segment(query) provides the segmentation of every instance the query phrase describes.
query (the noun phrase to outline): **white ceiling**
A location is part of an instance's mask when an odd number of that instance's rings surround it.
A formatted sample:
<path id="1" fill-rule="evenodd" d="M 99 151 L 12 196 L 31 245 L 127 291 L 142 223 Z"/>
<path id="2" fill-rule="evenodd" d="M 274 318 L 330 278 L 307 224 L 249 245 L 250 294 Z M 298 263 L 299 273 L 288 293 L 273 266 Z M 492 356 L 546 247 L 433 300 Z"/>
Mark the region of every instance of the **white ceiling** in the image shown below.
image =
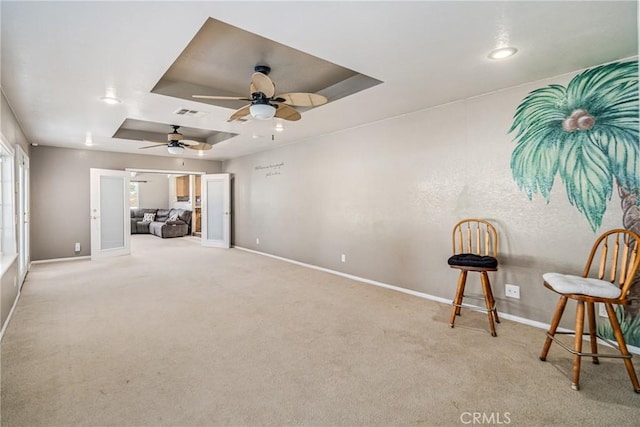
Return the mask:
<path id="1" fill-rule="evenodd" d="M 205 159 L 223 160 L 346 129 L 453 101 L 639 54 L 637 1 L 559 1 L 555 2 L 523 1 L 450 1 L 246 2 L 242 1 L 154 2 L 17 2 L 1 0 L 1 81 L 3 90 L 31 143 L 85 149 L 85 135 L 91 132 L 95 150 L 170 156 L 164 149 L 139 151 L 145 142 L 111 138 L 126 118 L 238 134 L 206 151 Z M 226 122 L 233 109 L 150 92 L 210 17 L 383 82 L 383 83 L 302 113 L 300 122 L 284 122 L 285 132 L 274 133 L 275 121 Z M 519 48 L 517 56 L 500 62 L 487 59 L 487 52 L 504 43 Z M 99 100 L 110 89 L 123 103 L 109 106 Z M 175 116 L 174 112 L 182 108 L 204 111 L 204 117 Z M 220 58 L 221 63 L 239 61 L 240 54 Z M 198 157 L 195 151 L 181 157 Z M 246 72 L 247 87 L 252 70 Z"/>

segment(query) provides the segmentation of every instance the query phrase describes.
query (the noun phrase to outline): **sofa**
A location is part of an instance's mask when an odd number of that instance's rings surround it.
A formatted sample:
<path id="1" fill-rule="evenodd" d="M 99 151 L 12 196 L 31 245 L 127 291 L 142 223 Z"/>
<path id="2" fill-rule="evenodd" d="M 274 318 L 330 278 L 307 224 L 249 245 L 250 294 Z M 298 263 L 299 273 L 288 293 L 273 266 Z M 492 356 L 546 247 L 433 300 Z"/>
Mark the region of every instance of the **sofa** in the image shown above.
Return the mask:
<path id="1" fill-rule="evenodd" d="M 192 211 L 184 209 L 174 209 L 131 208 L 131 234 L 151 234 L 163 238 L 182 237 L 191 233 L 191 225 Z"/>

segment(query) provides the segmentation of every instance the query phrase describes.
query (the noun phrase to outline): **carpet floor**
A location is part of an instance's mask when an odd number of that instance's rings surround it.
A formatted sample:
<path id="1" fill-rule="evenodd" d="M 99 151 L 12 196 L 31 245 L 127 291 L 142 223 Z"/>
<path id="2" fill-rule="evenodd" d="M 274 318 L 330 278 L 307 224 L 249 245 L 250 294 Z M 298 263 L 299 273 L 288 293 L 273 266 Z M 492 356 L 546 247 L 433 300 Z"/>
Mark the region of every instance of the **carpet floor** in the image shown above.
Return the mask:
<path id="1" fill-rule="evenodd" d="M 237 249 L 202 248 L 193 238 L 165 239 L 139 234 L 132 238 L 132 255 L 96 261 L 83 260 L 33 265 L 1 346 L 1 417 L 3 426 L 368 426 L 507 424 L 518 426 L 569 425 L 638 425 L 640 418 L 640 396 L 633 391 L 622 361 L 602 358 L 599 366 L 584 360 L 579 393 L 570 389 L 571 358 L 568 353 L 554 345 L 546 363 L 538 359 L 545 331 L 505 320 L 497 326 L 498 338 L 489 336 L 485 314 L 465 311 L 452 330 L 448 326 L 450 306 Z"/>

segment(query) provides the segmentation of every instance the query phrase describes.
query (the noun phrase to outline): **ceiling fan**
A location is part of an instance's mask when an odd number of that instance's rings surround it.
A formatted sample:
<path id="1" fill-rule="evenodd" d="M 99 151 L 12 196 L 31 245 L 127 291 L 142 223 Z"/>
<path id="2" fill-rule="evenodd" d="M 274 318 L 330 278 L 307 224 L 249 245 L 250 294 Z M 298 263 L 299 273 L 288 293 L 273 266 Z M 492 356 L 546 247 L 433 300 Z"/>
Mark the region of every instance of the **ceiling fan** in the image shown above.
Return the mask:
<path id="1" fill-rule="evenodd" d="M 301 117 L 299 112 L 293 108 L 294 106 L 301 107 L 313 107 L 325 104 L 327 102 L 327 98 L 319 94 L 313 93 L 288 93 L 275 95 L 275 85 L 268 75 L 272 69 L 268 66 L 264 65 L 256 65 L 251 78 L 249 97 L 218 96 L 200 95 L 193 95 L 193 98 L 223 100 L 239 100 L 250 101 L 250 104 L 243 107 L 235 111 L 230 117 L 228 121 L 233 121 L 249 115 L 258 120 L 268 120 L 275 117 L 291 121 L 298 121 Z"/>
<path id="2" fill-rule="evenodd" d="M 169 153 L 174 154 L 181 154 L 185 148 L 201 151 L 212 149 L 212 145 L 206 142 L 201 142 L 183 139 L 183 135 L 178 131 L 181 126 L 171 125 L 174 131 L 166 135 L 168 142 L 144 141 L 156 144 L 156 145 L 141 147 L 138 149 L 145 149 L 159 147 L 160 145 L 166 145 Z"/>

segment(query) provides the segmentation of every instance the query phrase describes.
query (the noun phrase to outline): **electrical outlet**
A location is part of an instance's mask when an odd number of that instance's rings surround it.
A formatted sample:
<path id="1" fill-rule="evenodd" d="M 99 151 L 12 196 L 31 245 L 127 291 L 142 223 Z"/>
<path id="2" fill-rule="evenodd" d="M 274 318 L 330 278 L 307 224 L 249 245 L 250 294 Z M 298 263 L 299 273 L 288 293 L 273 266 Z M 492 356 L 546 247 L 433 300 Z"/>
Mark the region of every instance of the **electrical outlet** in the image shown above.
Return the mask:
<path id="1" fill-rule="evenodd" d="M 75 252 L 80 252 L 81 250 L 81 246 L 79 242 L 76 242 L 75 245 Z"/>
<path id="2" fill-rule="evenodd" d="M 516 299 L 520 299 L 520 287 L 516 285 L 509 284 L 505 284 L 505 296 L 508 297 Z"/>
<path id="3" fill-rule="evenodd" d="M 343 254 L 341 256 L 341 262 L 345 263 L 346 261 L 346 256 L 347 255 Z"/>
<path id="4" fill-rule="evenodd" d="M 259 245 L 260 243 L 260 239 L 258 238 L 256 238 L 256 245 Z"/>

